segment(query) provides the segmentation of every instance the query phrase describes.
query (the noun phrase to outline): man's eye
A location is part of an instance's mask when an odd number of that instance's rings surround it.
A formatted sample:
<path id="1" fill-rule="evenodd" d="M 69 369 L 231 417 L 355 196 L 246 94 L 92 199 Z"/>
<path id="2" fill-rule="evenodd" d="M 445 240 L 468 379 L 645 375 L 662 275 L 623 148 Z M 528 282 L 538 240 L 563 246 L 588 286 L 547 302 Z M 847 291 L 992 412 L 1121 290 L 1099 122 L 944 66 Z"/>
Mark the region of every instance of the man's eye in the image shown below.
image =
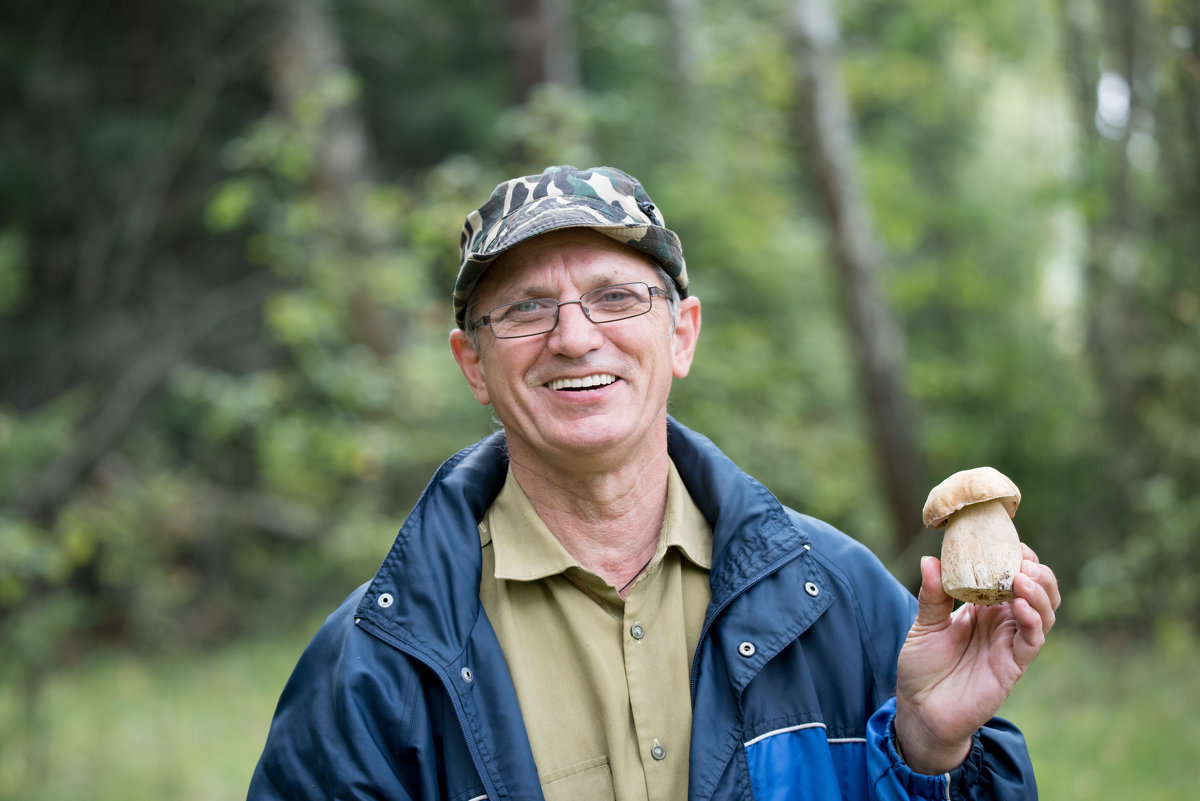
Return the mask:
<path id="1" fill-rule="evenodd" d="M 504 318 L 521 318 L 540 315 L 545 312 L 546 308 L 544 301 L 533 299 L 524 301 L 520 301 L 510 304 L 504 308 L 501 316 Z"/>
<path id="2" fill-rule="evenodd" d="M 636 293 L 631 289 L 626 287 L 611 287 L 601 291 L 594 302 L 606 304 L 619 304 L 635 300 L 637 297 Z"/>

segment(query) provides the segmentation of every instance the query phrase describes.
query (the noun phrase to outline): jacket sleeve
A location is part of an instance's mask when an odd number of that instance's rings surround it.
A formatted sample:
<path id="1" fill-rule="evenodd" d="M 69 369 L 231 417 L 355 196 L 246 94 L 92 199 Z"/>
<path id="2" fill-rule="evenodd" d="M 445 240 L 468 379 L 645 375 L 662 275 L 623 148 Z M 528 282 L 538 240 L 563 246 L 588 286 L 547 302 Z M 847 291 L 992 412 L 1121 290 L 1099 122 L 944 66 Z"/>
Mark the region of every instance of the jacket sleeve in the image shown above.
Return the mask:
<path id="1" fill-rule="evenodd" d="M 413 709 L 419 683 L 412 671 L 382 664 L 376 659 L 371 636 L 357 629 L 353 617 L 357 594 L 326 620 L 299 660 L 279 700 L 262 755 L 251 780 L 248 801 L 339 799 L 343 801 L 364 801 L 368 799 L 414 800 L 422 797 L 420 787 L 436 786 L 436 779 L 420 776 L 422 760 L 403 758 L 403 744 L 397 742 L 396 733 L 406 728 L 403 711 Z"/>
<path id="2" fill-rule="evenodd" d="M 914 773 L 903 761 L 896 749 L 893 725 L 896 701 L 892 697 L 868 721 L 868 772 L 877 797 L 921 799 L 931 801 L 972 801 L 1033 801 L 1038 797 L 1033 771 L 1023 736 L 1012 724 L 1001 718 L 994 718 L 975 734 L 970 752 L 964 763 L 950 773 L 932 776 Z"/>

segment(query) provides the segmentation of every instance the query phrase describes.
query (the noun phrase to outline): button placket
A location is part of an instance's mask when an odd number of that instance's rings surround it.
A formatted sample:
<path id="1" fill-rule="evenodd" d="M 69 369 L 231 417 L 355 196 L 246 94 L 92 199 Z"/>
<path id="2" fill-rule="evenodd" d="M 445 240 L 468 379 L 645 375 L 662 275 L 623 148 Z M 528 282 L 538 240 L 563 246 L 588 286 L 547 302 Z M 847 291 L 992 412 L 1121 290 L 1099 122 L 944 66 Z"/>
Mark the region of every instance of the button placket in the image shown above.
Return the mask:
<path id="1" fill-rule="evenodd" d="M 675 721 L 658 712 L 658 706 L 664 702 L 663 682 L 666 669 L 664 665 L 670 658 L 678 644 L 676 638 L 669 635 L 663 638 L 654 627 L 658 621 L 655 613 L 662 608 L 664 588 L 655 582 L 644 580 L 626 599 L 624 620 L 622 629 L 630 707 L 634 726 L 632 733 L 638 745 L 637 755 L 645 772 L 649 798 L 661 797 L 664 784 L 682 763 L 669 755 L 671 738 L 676 732 Z M 681 701 L 686 704 L 686 694 Z"/>

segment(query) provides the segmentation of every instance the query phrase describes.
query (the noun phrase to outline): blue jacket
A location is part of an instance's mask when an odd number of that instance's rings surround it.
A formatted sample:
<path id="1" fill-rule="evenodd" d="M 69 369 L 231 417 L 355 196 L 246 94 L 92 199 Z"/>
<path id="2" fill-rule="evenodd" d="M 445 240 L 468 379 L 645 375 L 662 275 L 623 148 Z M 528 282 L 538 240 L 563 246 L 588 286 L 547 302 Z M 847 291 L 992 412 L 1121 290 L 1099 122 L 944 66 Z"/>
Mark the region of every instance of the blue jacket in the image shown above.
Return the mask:
<path id="1" fill-rule="evenodd" d="M 670 421 L 669 452 L 691 495 L 713 528 L 712 598 L 692 668 L 693 726 L 688 799 L 779 799 L 865 801 L 900 799 L 1035 799 L 1037 794 L 1022 735 L 999 718 L 978 732 L 968 762 L 949 775 L 914 775 L 897 756 L 891 737 L 897 654 L 916 612 L 916 602 L 863 546 L 818 520 L 791 511 L 704 438 Z M 304 652 L 282 695 L 247 796 L 251 799 L 533 801 L 543 797 L 516 696 L 496 635 L 478 600 L 481 564 L 477 524 L 503 484 L 507 466 L 502 435 L 494 435 L 450 458 L 437 472 L 402 528 L 375 578 L 328 618 Z"/>

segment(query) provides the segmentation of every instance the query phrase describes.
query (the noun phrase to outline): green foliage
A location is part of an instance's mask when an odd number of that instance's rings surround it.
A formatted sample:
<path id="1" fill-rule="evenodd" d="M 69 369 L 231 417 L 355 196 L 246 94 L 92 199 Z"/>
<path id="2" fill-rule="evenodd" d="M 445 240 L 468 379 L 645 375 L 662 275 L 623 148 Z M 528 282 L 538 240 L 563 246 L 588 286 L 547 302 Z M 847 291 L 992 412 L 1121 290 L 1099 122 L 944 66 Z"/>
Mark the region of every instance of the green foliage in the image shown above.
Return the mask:
<path id="1" fill-rule="evenodd" d="M 0 314 L 18 305 L 22 299 L 26 290 L 27 270 L 24 263 L 27 244 L 23 235 L 19 231 L 5 230 L 0 232 Z"/>
<path id="2" fill-rule="evenodd" d="M 284 109 L 271 88 L 273 26 L 267 6 L 189 1 L 166 8 L 14 5 L 0 39 L 0 265 L 0 655 L 0 678 L 31 686 L 99 641 L 166 650 L 215 642 L 326 608 L 372 572 L 437 463 L 490 430 L 489 414 L 466 390 L 445 346 L 461 218 L 501 179 L 555 162 L 610 163 L 640 176 L 683 241 L 705 322 L 693 374 L 676 385 L 671 413 L 708 435 L 788 503 L 832 521 L 887 555 L 890 546 L 869 434 L 803 144 L 794 140 L 796 92 L 784 2 L 700 5 L 683 34 L 663 16 L 669 4 L 590 0 L 573 4 L 582 87 L 547 84 L 515 108 L 498 4 L 478 0 L 330 3 L 346 61 Z M 1192 127 L 1196 19 L 1176 3 L 1145 8 L 1154 97 L 1144 101 L 1127 141 L 1105 140 L 1074 106 L 1078 76 L 1069 73 L 1058 3 L 894 3 L 860 0 L 839 6 L 844 37 L 839 62 L 858 132 L 859 175 L 886 253 L 883 288 L 904 329 L 904 378 L 918 410 L 918 438 L 932 482 L 961 467 L 994 463 L 1026 489 L 1018 526 L 1062 579 L 1079 623 L 1140 625 L 1197 619 L 1200 527 L 1200 274 L 1191 262 L 1199 248 L 1200 154 Z M 320 168 L 327 122 L 358 113 L 371 146 L 351 192 L 333 192 Z M 1121 325 L 1116 358 L 1130 401 L 1118 408 L 1096 345 L 1099 325 L 1110 313 Z M 1098 11 L 1083 15 L 1091 56 L 1111 51 Z"/>

